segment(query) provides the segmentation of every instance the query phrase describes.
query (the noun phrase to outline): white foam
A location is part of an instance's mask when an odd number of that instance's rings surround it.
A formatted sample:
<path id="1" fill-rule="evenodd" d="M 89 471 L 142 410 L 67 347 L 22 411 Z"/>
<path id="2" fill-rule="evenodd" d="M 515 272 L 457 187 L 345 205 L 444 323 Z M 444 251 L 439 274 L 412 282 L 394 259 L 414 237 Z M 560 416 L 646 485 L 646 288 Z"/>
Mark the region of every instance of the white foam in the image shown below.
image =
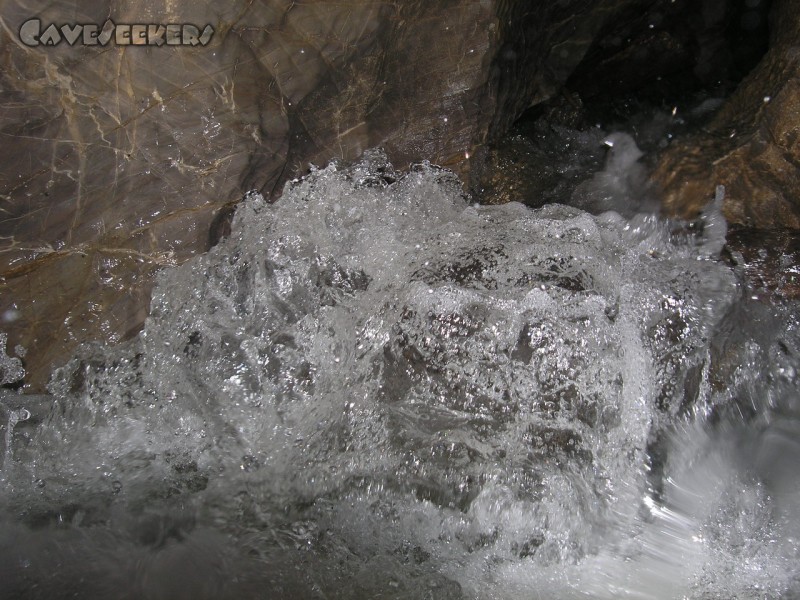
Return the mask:
<path id="1" fill-rule="evenodd" d="M 658 597 L 752 590 L 743 577 L 732 582 L 726 569 L 752 547 L 766 544 L 760 518 L 734 526 L 752 543 L 744 549 L 729 540 L 693 541 L 718 512 L 738 475 L 729 464 L 705 460 L 697 478 L 689 449 L 707 447 L 701 422 L 673 455 L 663 499 L 651 492 L 649 446 L 656 434 L 676 425 L 688 393 L 708 405 L 710 340 L 738 294 L 734 274 L 712 256 L 719 233 L 712 215 L 702 243 L 674 245 L 666 225 L 653 216 L 593 215 L 556 204 L 534 211 L 517 204 L 495 207 L 469 206 L 454 175 L 424 164 L 405 174 L 395 172 L 379 151 L 350 168 L 331 165 L 289 185 L 274 206 L 253 194 L 237 210 L 231 236 L 202 257 L 161 272 L 144 332 L 126 345 L 88 348 L 54 376 L 55 410 L 12 449 L 3 473 L 0 512 L 14 522 L 14 506 L 28 506 L 21 521 L 54 533 L 65 520 L 73 532 L 92 526 L 92 536 L 70 535 L 64 544 L 76 556 L 97 556 L 103 534 L 129 550 L 106 553 L 106 566 L 90 575 L 96 583 L 145 563 L 130 589 L 156 596 L 168 587 L 156 556 L 167 555 L 181 573 L 193 556 L 230 576 L 209 575 L 206 597 L 246 597 L 253 588 L 296 597 L 536 597 Z M 618 136 L 606 172 L 624 178 L 639 158 L 624 136 Z M 780 551 L 746 556 L 772 574 L 783 568 Z M 41 561 L 45 551 L 31 540 L 27 560 Z M 743 482 L 755 503 L 766 502 L 755 483 Z M 785 446 L 766 437 L 762 456 Z M 49 581 L 73 581 L 81 569 Z M 222 546 L 209 556 L 208 535 Z M 14 537 L 28 530 L 14 524 Z"/>

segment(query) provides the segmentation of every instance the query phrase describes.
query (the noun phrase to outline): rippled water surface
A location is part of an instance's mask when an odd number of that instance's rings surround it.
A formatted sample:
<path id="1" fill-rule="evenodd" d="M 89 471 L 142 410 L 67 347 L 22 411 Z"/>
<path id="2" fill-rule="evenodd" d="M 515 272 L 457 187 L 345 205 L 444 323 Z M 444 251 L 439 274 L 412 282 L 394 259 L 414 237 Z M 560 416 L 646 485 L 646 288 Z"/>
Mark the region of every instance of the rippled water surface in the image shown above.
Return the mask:
<path id="1" fill-rule="evenodd" d="M 797 395 L 798 324 L 793 307 L 747 304 L 735 269 L 718 259 L 725 230 L 713 206 L 694 231 L 644 214 L 626 220 L 611 211 L 597 216 L 556 204 L 534 211 L 516 203 L 488 208 L 468 204 L 454 175 L 423 163 L 406 174 L 395 172 L 378 151 L 351 167 L 329 166 L 291 184 L 274 206 L 253 194 L 237 211 L 231 235 L 206 255 L 162 272 L 145 329 L 136 339 L 115 347 L 88 347 L 54 375 L 48 396 L 22 397 L 6 391 L 1 404 L 4 444 L 0 493 L 0 596 L 10 598 L 712 598 L 793 598 L 799 592 L 800 406 Z"/>

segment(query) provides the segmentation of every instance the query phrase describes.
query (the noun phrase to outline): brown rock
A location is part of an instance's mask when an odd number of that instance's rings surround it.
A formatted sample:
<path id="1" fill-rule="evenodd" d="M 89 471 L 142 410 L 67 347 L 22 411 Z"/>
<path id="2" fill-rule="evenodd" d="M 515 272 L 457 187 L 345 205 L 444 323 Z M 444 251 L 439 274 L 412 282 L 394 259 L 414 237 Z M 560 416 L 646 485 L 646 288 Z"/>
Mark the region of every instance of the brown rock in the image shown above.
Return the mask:
<path id="1" fill-rule="evenodd" d="M 524 108 L 553 94 L 579 62 L 597 29 L 632 0 L 570 1 L 532 5 L 528 0 L 415 1 L 399 0 L 353 0 L 349 2 L 270 0 L 262 2 L 198 3 L 187 0 L 90 0 L 28 0 L 0 5 L 0 224 L 0 328 L 9 333 L 10 347 L 25 346 L 29 389 L 41 388 L 53 362 L 66 359 L 74 345 L 89 340 L 115 341 L 138 330 L 145 318 L 153 272 L 203 251 L 224 232 L 229 208 L 252 188 L 276 197 L 283 182 L 304 172 L 310 161 L 322 165 L 333 158 L 352 159 L 371 146 L 384 146 L 397 167 L 426 158 L 468 176 L 477 150 L 488 138 L 500 136 Z M 79 43 L 31 47 L 20 42 L 20 27 L 34 16 L 43 24 L 134 23 L 212 25 L 215 33 L 206 46 L 84 46 Z"/>
<path id="2" fill-rule="evenodd" d="M 106 2 L 84 3 L 61 1 L 3 5 L 0 84 L 0 175 L 1 213 L 0 315 L 8 315 L 1 328 L 11 334 L 9 344 L 27 347 L 28 382 L 37 387 L 47 380 L 52 362 L 65 359 L 74 344 L 93 339 L 115 341 L 140 328 L 146 314 L 153 274 L 160 266 L 180 262 L 207 248 L 212 221 L 224 228 L 224 216 L 249 188 L 274 193 L 286 179 L 302 173 L 311 161 L 323 163 L 334 157 L 353 158 L 368 147 L 383 143 L 401 163 L 418 156 L 452 164 L 470 148 L 478 120 L 474 97 L 486 80 L 486 64 L 495 18 L 488 4 L 475 2 L 457 9 L 444 3 L 324 2 L 230 3 L 219 9 L 182 0 L 159 7 L 146 1 Z M 217 32 L 206 47 L 144 47 L 24 46 L 16 36 L 22 23 L 36 15 L 43 23 L 103 23 L 108 16 L 117 23 L 211 23 Z"/>
<path id="3" fill-rule="evenodd" d="M 800 52 L 796 46 L 800 35 L 800 0 L 778 0 L 772 15 L 770 48 L 761 62 L 744 80 L 703 132 L 685 138 L 669 147 L 662 156 L 652 178 L 663 188 L 665 206 L 668 211 L 684 217 L 695 217 L 713 197 L 717 185 L 725 185 L 724 214 L 731 223 L 760 228 L 800 228 L 800 72 Z"/>

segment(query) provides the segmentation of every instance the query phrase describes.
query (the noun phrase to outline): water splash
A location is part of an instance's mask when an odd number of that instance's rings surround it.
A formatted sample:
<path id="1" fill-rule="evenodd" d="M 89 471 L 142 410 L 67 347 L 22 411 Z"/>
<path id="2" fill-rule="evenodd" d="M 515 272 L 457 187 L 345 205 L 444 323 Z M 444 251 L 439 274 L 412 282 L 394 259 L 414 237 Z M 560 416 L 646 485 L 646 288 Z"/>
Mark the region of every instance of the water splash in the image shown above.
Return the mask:
<path id="1" fill-rule="evenodd" d="M 7 333 L 0 333 L 0 385 L 5 386 L 10 384 L 14 384 L 22 380 L 25 375 L 25 371 L 20 358 L 10 356 L 6 353 Z M 18 352 L 22 348 L 17 348 Z M 22 352 L 24 355 L 24 348 Z"/>
<path id="2" fill-rule="evenodd" d="M 609 211 L 613 211 L 629 218 L 639 214 L 657 212 L 659 208 L 652 197 L 647 180 L 647 172 L 645 166 L 638 160 L 644 156 L 631 135 L 623 132 L 616 132 L 609 135 L 603 140 L 603 144 L 608 147 L 604 168 L 589 179 L 578 185 L 572 193 L 571 204 L 596 214 Z"/>
<path id="3" fill-rule="evenodd" d="M 231 235 L 202 257 L 161 273 L 144 331 L 126 345 L 88 348 L 54 375 L 47 415 L 12 448 L 2 470 L 0 559 L 7 588 L 24 596 L 32 580 L 50 598 L 72 589 L 89 598 L 121 590 L 133 597 L 401 598 L 632 597 L 777 597 L 790 586 L 790 540 L 778 531 L 782 515 L 796 514 L 789 493 L 742 468 L 723 429 L 711 427 L 712 416 L 750 431 L 750 423 L 718 416 L 742 399 L 718 382 L 723 371 L 732 388 L 774 396 L 777 384 L 755 389 L 775 339 L 750 340 L 750 359 L 725 346 L 726 324 L 740 294 L 735 274 L 717 259 L 719 228 L 684 235 L 651 214 L 627 220 L 612 212 L 595 217 L 577 209 L 552 204 L 534 212 L 518 204 L 495 207 L 469 206 L 454 175 L 425 163 L 400 174 L 375 150 L 350 168 L 333 164 L 289 185 L 275 206 L 252 194 L 236 212 Z M 757 454 L 763 462 L 793 442 L 765 416 L 775 410 L 764 405 L 751 413 L 766 423 Z M 746 575 L 730 576 L 742 560 L 751 566 Z M 796 363 L 787 349 L 786 372 Z"/>

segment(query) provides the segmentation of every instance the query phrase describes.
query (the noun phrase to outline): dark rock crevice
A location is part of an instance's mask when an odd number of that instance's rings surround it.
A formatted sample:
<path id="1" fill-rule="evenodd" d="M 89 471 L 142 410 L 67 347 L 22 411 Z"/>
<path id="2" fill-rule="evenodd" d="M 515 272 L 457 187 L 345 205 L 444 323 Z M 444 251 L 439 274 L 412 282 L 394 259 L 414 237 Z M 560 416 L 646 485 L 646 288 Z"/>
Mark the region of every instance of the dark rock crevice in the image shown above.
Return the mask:
<path id="1" fill-rule="evenodd" d="M 694 220 L 722 184 L 725 188 L 724 213 L 732 225 L 726 250 L 744 278 L 750 295 L 771 303 L 797 298 L 797 230 L 800 214 L 798 199 L 800 161 L 797 145 L 797 71 L 798 7 L 789 0 L 709 0 L 695 3 L 679 0 L 669 3 L 633 2 L 599 30 L 590 48 L 556 95 L 524 111 L 507 134 L 489 145 L 483 177 L 473 189 L 483 202 L 500 203 L 515 200 L 534 206 L 568 200 L 592 173 L 602 169 L 608 153 L 602 142 L 609 131 L 622 130 L 632 134 L 644 151 L 643 168 L 654 172 L 653 185 L 641 189 L 655 199 L 663 190 L 664 212 Z"/>

